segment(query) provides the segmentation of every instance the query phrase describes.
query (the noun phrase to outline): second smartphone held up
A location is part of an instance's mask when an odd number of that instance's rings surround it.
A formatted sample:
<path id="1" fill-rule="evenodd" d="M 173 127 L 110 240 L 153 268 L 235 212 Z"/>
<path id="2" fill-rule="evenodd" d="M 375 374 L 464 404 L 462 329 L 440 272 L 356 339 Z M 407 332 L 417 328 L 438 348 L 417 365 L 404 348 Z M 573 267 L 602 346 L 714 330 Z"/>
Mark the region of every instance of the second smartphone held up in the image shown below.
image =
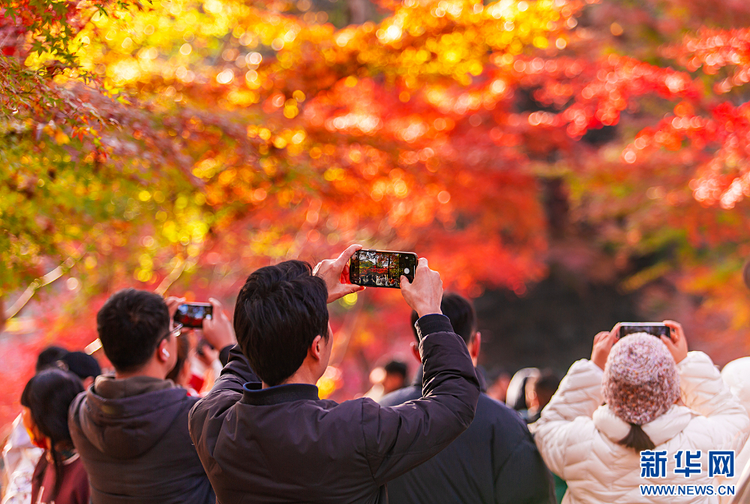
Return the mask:
<path id="1" fill-rule="evenodd" d="M 628 335 L 636 333 L 644 333 L 659 337 L 663 335 L 671 339 L 671 333 L 670 328 L 663 323 L 659 322 L 622 322 L 619 329 L 618 340 Z"/>
<path id="2" fill-rule="evenodd" d="M 213 306 L 209 303 L 187 303 L 179 305 L 179 306 L 174 316 L 175 323 L 183 324 L 184 327 L 189 328 L 202 328 L 204 319 L 208 316 L 212 315 Z"/>
<path id="3" fill-rule="evenodd" d="M 368 287 L 379 287 L 400 288 L 400 276 L 406 276 L 409 281 L 413 281 L 417 263 L 417 258 L 416 254 L 408 252 L 382 251 L 376 250 L 359 250 L 351 257 L 349 274 L 351 283 Z"/>

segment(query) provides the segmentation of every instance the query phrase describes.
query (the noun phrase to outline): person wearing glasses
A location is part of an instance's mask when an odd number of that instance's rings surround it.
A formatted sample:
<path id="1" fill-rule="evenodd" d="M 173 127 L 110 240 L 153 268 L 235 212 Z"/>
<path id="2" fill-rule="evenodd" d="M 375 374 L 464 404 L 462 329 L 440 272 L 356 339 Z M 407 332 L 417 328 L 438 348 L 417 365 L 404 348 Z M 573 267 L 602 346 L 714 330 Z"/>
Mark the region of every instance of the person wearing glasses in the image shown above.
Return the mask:
<path id="1" fill-rule="evenodd" d="M 157 504 L 214 504 L 216 498 L 190 438 L 188 430 L 188 413 L 197 400 L 165 377 L 175 367 L 180 326 L 173 325 L 173 314 L 181 300 L 176 298 L 164 299 L 155 293 L 126 288 L 114 294 L 97 313 L 97 330 L 105 354 L 115 369 L 114 374 L 99 376 L 90 388 L 76 397 L 71 406 L 68 419 L 71 437 L 90 479 L 92 504 L 121 504 L 126 503 Z M 231 323 L 223 312 L 220 303 L 212 299 L 214 319 L 204 321 L 203 335 L 217 350 L 233 346 L 236 341 Z"/>

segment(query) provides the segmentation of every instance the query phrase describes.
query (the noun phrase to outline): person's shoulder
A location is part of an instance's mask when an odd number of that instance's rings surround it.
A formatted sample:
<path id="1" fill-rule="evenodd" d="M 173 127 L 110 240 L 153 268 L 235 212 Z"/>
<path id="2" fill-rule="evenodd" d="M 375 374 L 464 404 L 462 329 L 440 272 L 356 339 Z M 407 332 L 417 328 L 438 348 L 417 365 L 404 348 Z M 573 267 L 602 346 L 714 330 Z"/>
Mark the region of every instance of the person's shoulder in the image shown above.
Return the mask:
<path id="1" fill-rule="evenodd" d="M 84 390 L 77 395 L 70 404 L 68 408 L 68 419 L 69 425 L 71 424 L 77 427 L 80 421 L 80 414 L 81 410 L 85 408 L 86 403 L 89 392 L 88 390 Z"/>
<path id="2" fill-rule="evenodd" d="M 243 394 L 234 390 L 227 389 L 219 390 L 214 389 L 205 396 L 199 397 L 189 396 L 188 399 L 189 422 L 196 422 L 201 423 L 209 418 L 223 421 L 223 419 L 229 411 L 235 408 L 235 405 L 241 401 Z"/>
<path id="3" fill-rule="evenodd" d="M 412 386 L 408 386 L 390 393 L 381 398 L 379 402 L 380 406 L 390 407 L 399 405 L 409 401 L 418 399 L 422 397 L 422 392 L 420 387 L 414 385 Z"/>
<path id="4" fill-rule="evenodd" d="M 519 429 L 528 431 L 526 424 L 517 411 L 511 408 L 505 404 L 490 397 L 486 393 L 481 393 L 478 400 L 477 411 L 474 422 L 478 420 L 508 427 L 514 427 Z"/>

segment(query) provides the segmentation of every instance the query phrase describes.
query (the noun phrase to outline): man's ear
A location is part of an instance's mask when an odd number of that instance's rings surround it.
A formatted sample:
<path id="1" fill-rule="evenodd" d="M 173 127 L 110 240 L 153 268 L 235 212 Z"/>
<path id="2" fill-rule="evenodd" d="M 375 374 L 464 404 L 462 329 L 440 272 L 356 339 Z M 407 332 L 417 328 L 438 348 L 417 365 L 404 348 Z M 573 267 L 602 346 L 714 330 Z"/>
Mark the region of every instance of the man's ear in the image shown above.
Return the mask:
<path id="1" fill-rule="evenodd" d="M 411 350 L 414 357 L 420 364 L 422 363 L 421 356 L 420 356 L 418 344 L 416 342 L 412 342 L 410 345 Z"/>
<path id="2" fill-rule="evenodd" d="M 311 357 L 319 362 L 322 358 L 322 341 L 323 337 L 320 335 L 316 336 L 311 345 L 308 352 Z"/>
<path id="3" fill-rule="evenodd" d="M 95 377 L 91 376 L 84 378 L 83 383 L 84 389 L 87 390 L 92 386 L 95 380 Z"/>
<path id="4" fill-rule="evenodd" d="M 156 357 L 159 363 L 166 363 L 170 357 L 170 353 L 167 349 L 167 344 L 168 338 L 162 340 L 157 347 L 156 352 Z"/>
<path id="5" fill-rule="evenodd" d="M 477 359 L 480 351 L 481 343 L 481 332 L 476 332 L 469 349 L 470 355 L 472 359 Z"/>

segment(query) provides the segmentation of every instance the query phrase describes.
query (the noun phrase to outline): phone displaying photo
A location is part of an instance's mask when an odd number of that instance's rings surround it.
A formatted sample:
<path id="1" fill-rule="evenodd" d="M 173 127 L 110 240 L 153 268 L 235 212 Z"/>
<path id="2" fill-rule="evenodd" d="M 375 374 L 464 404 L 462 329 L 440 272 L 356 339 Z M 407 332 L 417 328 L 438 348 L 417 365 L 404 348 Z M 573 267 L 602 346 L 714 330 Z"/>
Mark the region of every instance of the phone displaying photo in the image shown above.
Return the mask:
<path id="1" fill-rule="evenodd" d="M 655 322 L 627 322 L 623 323 L 620 323 L 618 338 L 619 339 L 631 334 L 638 333 L 644 333 L 659 337 L 663 335 L 671 338 L 671 333 L 670 328 L 663 323 Z"/>
<path id="2" fill-rule="evenodd" d="M 413 280 L 417 264 L 417 257 L 415 253 L 404 252 L 369 250 L 359 250 L 352 257 L 350 261 L 350 283 L 370 287 L 377 287 L 400 288 L 400 278 L 403 274 L 411 282 Z"/>
<path id="3" fill-rule="evenodd" d="M 175 323 L 181 324 L 187 328 L 202 328 L 203 324 L 203 319 L 208 315 L 212 315 L 212 305 L 209 303 L 187 303 L 179 305 L 175 313 L 174 318 Z"/>

